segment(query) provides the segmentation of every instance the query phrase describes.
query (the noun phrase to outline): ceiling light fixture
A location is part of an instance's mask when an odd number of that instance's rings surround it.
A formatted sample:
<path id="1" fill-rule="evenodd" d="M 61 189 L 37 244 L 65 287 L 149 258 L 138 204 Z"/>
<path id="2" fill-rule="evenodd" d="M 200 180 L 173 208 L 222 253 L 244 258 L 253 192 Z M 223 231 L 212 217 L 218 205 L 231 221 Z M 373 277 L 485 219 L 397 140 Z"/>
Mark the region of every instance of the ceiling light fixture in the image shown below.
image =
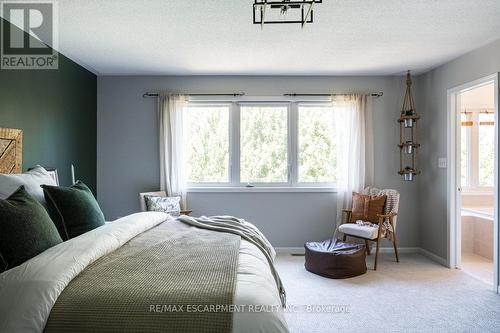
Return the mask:
<path id="1" fill-rule="evenodd" d="M 306 23 L 313 23 L 313 13 L 315 4 L 322 3 L 323 0 L 254 0 L 253 9 L 253 23 L 261 25 L 262 28 L 264 24 L 282 24 L 284 23 L 301 24 L 302 29 Z"/>

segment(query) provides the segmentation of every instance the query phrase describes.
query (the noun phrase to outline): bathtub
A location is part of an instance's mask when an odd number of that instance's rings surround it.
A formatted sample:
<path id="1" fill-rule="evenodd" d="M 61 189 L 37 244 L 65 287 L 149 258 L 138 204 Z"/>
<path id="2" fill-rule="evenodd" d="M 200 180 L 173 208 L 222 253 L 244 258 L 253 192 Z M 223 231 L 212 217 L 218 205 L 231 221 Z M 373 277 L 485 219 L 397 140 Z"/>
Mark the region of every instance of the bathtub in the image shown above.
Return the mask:
<path id="1" fill-rule="evenodd" d="M 493 224 L 494 218 L 493 207 L 483 206 L 473 206 L 471 207 L 463 207 L 461 211 L 461 224 L 462 246 L 462 253 L 479 255 L 488 259 L 493 260 Z"/>

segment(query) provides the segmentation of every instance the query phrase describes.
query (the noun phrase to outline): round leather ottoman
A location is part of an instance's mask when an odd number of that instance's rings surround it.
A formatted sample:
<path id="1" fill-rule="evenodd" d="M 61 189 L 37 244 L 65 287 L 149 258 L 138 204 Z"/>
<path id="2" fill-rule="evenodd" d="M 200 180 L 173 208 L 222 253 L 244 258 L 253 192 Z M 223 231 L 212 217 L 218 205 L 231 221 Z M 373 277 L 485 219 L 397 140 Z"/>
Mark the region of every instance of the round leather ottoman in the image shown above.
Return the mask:
<path id="1" fill-rule="evenodd" d="M 305 249 L 305 268 L 310 272 L 329 278 L 339 279 L 348 278 L 364 274 L 367 270 L 365 261 L 366 257 L 366 250 L 364 245 L 344 242 L 337 239 L 331 239 L 321 242 L 308 242 L 304 245 Z"/>

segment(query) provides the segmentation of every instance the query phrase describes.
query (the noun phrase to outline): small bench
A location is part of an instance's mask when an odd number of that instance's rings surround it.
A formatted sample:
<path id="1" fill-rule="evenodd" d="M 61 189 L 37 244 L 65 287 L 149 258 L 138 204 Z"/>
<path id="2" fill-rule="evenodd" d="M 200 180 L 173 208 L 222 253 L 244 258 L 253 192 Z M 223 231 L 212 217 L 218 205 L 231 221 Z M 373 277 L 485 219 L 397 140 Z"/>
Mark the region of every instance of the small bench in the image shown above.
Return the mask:
<path id="1" fill-rule="evenodd" d="M 308 242 L 304 245 L 305 249 L 305 267 L 308 271 L 324 277 L 339 279 L 348 278 L 364 274 L 367 270 L 365 259 L 366 259 L 366 250 L 364 245 L 345 242 L 335 239 L 331 239 L 320 242 Z"/>

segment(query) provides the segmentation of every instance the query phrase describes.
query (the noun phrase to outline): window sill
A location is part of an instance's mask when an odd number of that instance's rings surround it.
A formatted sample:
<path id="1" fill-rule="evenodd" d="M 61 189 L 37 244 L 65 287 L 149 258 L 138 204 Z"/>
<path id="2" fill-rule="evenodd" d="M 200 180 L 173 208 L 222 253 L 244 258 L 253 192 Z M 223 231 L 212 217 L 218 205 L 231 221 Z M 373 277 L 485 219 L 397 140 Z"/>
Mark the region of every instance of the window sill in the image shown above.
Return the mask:
<path id="1" fill-rule="evenodd" d="M 187 193 L 197 193 L 201 192 L 210 193 L 223 193 L 228 192 L 251 193 L 273 192 L 286 193 L 301 192 L 312 193 L 316 192 L 331 193 L 335 193 L 337 192 L 336 188 L 328 187 L 265 187 L 261 187 L 257 186 L 253 187 L 215 187 L 192 187 L 187 189 Z"/>

